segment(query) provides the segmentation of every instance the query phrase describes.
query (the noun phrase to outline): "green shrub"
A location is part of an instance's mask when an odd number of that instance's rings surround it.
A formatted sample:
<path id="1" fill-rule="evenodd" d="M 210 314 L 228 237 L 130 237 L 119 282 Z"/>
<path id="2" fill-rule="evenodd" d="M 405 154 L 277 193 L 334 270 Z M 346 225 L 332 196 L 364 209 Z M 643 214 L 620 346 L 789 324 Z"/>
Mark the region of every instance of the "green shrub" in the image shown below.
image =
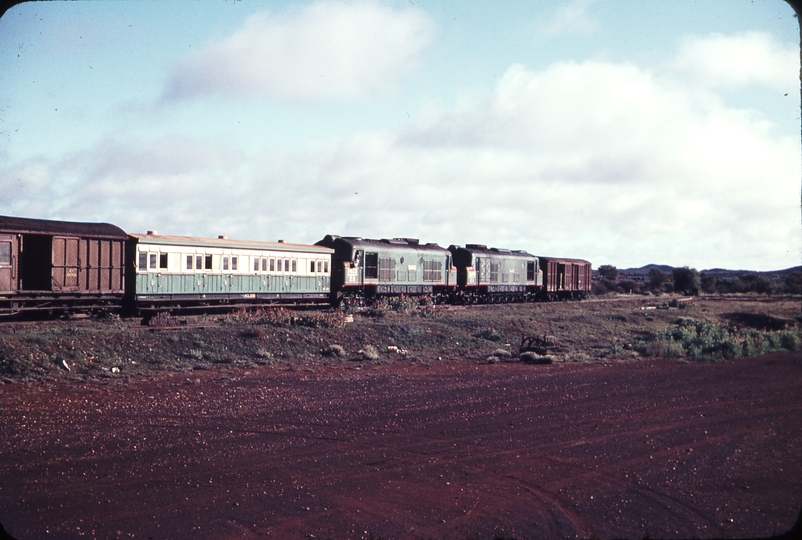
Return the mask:
<path id="1" fill-rule="evenodd" d="M 780 335 L 781 341 L 781 345 L 783 349 L 794 351 L 800 349 L 800 336 L 796 333 L 788 331 L 790 332 L 782 332 Z"/>
<path id="2" fill-rule="evenodd" d="M 228 314 L 223 321 L 231 323 L 284 327 L 289 326 L 301 326 L 315 328 L 340 328 L 346 325 L 347 314 L 340 310 L 318 311 L 295 311 L 281 307 L 275 308 L 262 308 L 252 311 L 242 310 Z M 261 337 L 261 330 L 252 328 L 243 332 L 243 337 Z"/>
<path id="3" fill-rule="evenodd" d="M 529 351 L 527 352 L 521 353 L 520 358 L 521 362 L 528 364 L 552 364 L 552 358 L 548 356 L 543 356 L 539 355 L 534 352 Z"/>
<path id="4" fill-rule="evenodd" d="M 344 357 L 346 353 L 343 347 L 337 344 L 331 344 L 320 352 L 324 355 L 329 356 Z"/>
<path id="5" fill-rule="evenodd" d="M 664 357 L 686 356 L 693 359 L 704 359 L 713 360 L 723 358 L 728 359 L 745 358 L 757 356 L 778 350 L 797 350 L 800 345 L 800 337 L 797 331 L 761 331 L 753 329 L 740 330 L 730 326 L 722 326 L 706 320 L 678 319 L 675 327 L 656 332 L 647 338 L 636 342 L 634 349 L 643 356 Z"/>
<path id="6" fill-rule="evenodd" d="M 358 352 L 364 359 L 371 360 L 379 360 L 379 354 L 375 347 L 371 345 L 366 345 Z"/>

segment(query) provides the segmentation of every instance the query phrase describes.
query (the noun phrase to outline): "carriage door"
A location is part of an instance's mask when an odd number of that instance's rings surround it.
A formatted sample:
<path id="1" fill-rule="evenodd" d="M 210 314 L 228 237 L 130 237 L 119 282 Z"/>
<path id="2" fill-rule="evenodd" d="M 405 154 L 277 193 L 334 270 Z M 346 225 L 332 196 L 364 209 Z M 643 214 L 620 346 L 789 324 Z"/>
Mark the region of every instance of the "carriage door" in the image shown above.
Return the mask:
<path id="1" fill-rule="evenodd" d="M 14 236 L 6 235 L 0 235 L 0 292 L 10 292 L 16 290 L 15 279 L 17 275 L 15 266 L 18 259 L 15 247 Z"/>

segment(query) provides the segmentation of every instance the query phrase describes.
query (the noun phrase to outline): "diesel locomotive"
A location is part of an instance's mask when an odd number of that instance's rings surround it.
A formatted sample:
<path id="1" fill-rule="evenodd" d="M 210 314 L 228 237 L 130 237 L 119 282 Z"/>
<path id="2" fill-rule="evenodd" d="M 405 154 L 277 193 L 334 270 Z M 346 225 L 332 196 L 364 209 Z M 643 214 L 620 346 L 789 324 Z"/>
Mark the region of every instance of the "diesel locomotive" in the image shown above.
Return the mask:
<path id="1" fill-rule="evenodd" d="M 71 222 L 0 216 L 0 315 L 30 312 L 62 313 L 108 311 L 151 313 L 159 311 L 246 307 L 256 305 L 339 305 L 343 302 L 369 303 L 378 297 L 403 295 L 432 297 L 436 302 L 464 304 L 582 299 L 590 292 L 591 264 L 584 260 L 534 256 L 525 251 L 498 249 L 476 244 L 444 247 L 410 238 L 374 239 L 328 235 L 314 245 L 239 240 L 158 235 L 154 230 L 143 234 L 128 233 L 112 224 Z"/>

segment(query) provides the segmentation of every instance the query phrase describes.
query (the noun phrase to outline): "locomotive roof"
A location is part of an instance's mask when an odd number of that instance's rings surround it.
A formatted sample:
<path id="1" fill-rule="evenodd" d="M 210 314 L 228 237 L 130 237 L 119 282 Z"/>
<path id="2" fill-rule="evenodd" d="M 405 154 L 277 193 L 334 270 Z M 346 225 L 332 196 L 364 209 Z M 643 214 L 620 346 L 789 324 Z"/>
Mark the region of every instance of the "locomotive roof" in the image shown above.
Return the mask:
<path id="1" fill-rule="evenodd" d="M 119 227 L 106 223 L 98 223 L 76 222 L 0 216 L 0 232 L 23 234 L 29 233 L 34 234 L 40 234 L 103 238 L 127 239 L 128 235 Z"/>
<path id="2" fill-rule="evenodd" d="M 175 245 L 197 247 L 230 248 L 300 252 L 312 252 L 324 254 L 330 254 L 333 250 L 323 246 L 280 242 L 271 242 L 244 240 L 234 240 L 223 237 L 211 238 L 184 236 L 162 235 L 150 233 L 146 234 L 130 234 L 130 237 L 142 244 L 165 245 Z"/>
<path id="3" fill-rule="evenodd" d="M 539 256 L 542 260 L 553 262 L 560 262 L 576 264 L 591 264 L 589 261 L 581 259 L 571 258 L 554 257 L 544 256 Z"/>
<path id="4" fill-rule="evenodd" d="M 412 250 L 420 252 L 432 252 L 446 255 L 449 251 L 435 243 L 431 243 L 421 244 L 418 239 L 410 238 L 376 239 L 367 239 L 359 237 L 342 237 L 335 235 L 328 235 L 315 245 L 330 246 L 336 249 L 345 246 L 351 249 L 362 249 L 378 251 L 393 251 L 402 250 L 407 251 Z"/>
<path id="5" fill-rule="evenodd" d="M 488 248 L 487 246 L 479 244 L 466 244 L 465 247 L 454 245 L 449 246 L 450 251 L 462 250 L 467 251 L 475 255 L 478 254 L 492 256 L 505 256 L 518 257 L 535 258 L 535 256 L 524 250 L 512 250 L 500 248 Z"/>

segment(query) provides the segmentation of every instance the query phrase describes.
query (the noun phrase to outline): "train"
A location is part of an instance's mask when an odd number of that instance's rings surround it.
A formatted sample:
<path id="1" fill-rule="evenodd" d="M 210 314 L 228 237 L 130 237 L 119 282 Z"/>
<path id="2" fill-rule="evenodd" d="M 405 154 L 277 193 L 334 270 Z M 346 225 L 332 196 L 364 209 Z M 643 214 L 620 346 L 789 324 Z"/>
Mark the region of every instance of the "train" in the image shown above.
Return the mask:
<path id="1" fill-rule="evenodd" d="M 476 244 L 442 246 L 412 238 L 373 239 L 328 235 L 313 245 L 230 239 L 223 235 L 215 238 L 163 235 L 151 230 L 143 234 L 127 233 L 116 225 L 0 216 L 0 315 L 32 313 L 61 314 L 104 312 L 151 314 L 161 312 L 243 308 L 271 305 L 322 306 L 365 305 L 385 296 L 431 297 L 436 303 L 471 304 L 582 299 L 590 293 L 591 263 L 585 260 L 536 256 L 522 250 L 499 249 Z"/>

